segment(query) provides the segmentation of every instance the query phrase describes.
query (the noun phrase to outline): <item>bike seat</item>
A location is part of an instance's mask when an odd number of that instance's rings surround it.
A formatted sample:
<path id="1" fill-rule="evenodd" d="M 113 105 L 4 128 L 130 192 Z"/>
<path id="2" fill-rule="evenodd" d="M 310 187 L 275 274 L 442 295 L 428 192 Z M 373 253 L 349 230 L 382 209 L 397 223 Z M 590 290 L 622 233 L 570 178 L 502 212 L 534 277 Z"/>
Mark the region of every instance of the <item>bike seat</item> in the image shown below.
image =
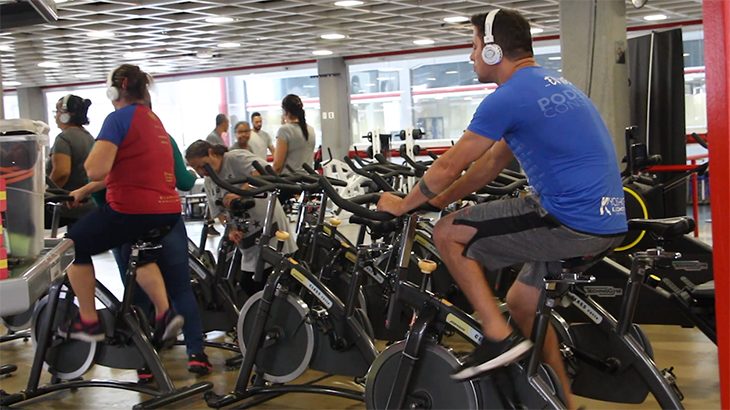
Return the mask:
<path id="1" fill-rule="evenodd" d="M 164 237 L 172 230 L 172 226 L 161 226 L 163 227 L 156 228 L 144 234 L 138 236 L 137 241 L 139 243 L 159 244 Z"/>
<path id="2" fill-rule="evenodd" d="M 645 230 L 650 232 L 659 237 L 666 239 L 672 239 L 693 231 L 696 225 L 694 219 L 687 217 L 672 217 L 674 218 L 654 219 L 632 219 L 628 221 L 628 227 L 632 230 Z"/>
<path id="3" fill-rule="evenodd" d="M 695 299 L 710 299 L 715 300 L 715 286 L 714 281 L 709 281 L 701 284 L 695 287 L 689 294 Z"/>
<path id="4" fill-rule="evenodd" d="M 588 269 L 589 267 L 598 262 L 613 252 L 613 248 L 609 248 L 599 254 L 573 258 L 567 259 L 561 261 L 562 265 L 563 272 L 577 273 L 581 273 Z"/>

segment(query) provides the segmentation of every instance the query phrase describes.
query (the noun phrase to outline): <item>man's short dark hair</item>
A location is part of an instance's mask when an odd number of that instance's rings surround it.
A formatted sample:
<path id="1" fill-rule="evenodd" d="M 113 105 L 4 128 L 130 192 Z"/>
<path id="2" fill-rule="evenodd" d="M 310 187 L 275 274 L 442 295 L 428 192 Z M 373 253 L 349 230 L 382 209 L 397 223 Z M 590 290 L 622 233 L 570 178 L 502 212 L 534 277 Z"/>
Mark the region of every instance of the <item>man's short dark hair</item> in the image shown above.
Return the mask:
<path id="1" fill-rule="evenodd" d="M 258 116 L 259 117 L 262 115 L 259 112 L 255 112 L 251 114 L 251 120 L 252 122 L 254 118 Z"/>
<path id="2" fill-rule="evenodd" d="M 493 24 L 492 32 L 495 43 L 499 45 L 502 49 L 504 57 L 513 61 L 534 56 L 532 45 L 532 39 L 529 22 L 517 11 L 505 9 L 501 9 L 496 15 Z M 477 29 L 478 34 L 482 39 L 485 35 L 484 28 L 487 13 L 482 13 L 471 16 L 471 22 Z"/>
<path id="3" fill-rule="evenodd" d="M 218 126 L 222 124 L 226 121 L 227 121 L 227 118 L 225 114 L 218 114 L 216 117 L 216 126 Z"/>

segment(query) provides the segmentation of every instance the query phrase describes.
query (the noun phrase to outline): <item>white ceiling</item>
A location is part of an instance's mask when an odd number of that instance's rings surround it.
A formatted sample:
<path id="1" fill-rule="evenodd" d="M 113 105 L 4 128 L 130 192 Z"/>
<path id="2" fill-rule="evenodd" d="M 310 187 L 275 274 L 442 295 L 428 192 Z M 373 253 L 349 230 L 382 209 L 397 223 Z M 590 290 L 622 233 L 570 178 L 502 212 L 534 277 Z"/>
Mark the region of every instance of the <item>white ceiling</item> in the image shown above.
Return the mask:
<path id="1" fill-rule="evenodd" d="M 123 62 L 135 62 L 153 74 L 196 72 L 317 59 L 311 52 L 318 49 L 332 50 L 335 56 L 348 56 L 471 44 L 470 23 L 454 24 L 443 22 L 444 17 L 463 15 L 467 16 L 497 7 L 518 9 L 534 26 L 545 30 L 535 37 L 559 34 L 558 8 L 559 0 L 497 0 L 488 2 L 472 0 L 426 0 L 366 1 L 362 6 L 344 8 L 336 6 L 332 0 L 70 0 L 58 5 L 59 21 L 52 23 L 0 31 L 0 57 L 3 82 L 18 81 L 21 87 L 103 81 L 111 68 Z M 701 0 L 649 0 L 646 7 L 636 10 L 627 1 L 627 23 L 629 27 L 648 26 L 643 16 L 660 13 L 669 16 L 661 25 L 702 19 Z M 113 31 L 115 37 L 102 39 L 88 37 L 87 33 L 98 30 Z M 339 40 L 323 40 L 319 35 L 333 32 L 344 34 L 347 38 Z M 214 24 L 204 20 L 216 16 L 232 17 L 234 22 Z M 41 68 L 36 65 L 44 60 L 62 63 L 61 68 Z M 128 52 L 145 52 L 148 57 L 137 60 L 123 57 Z M 434 45 L 420 46 L 412 44 L 416 39 L 433 39 Z M 239 48 L 222 48 L 217 45 L 227 42 L 240 43 Z M 212 58 L 198 58 L 205 53 L 213 54 Z M 82 79 L 77 75 L 90 75 Z"/>

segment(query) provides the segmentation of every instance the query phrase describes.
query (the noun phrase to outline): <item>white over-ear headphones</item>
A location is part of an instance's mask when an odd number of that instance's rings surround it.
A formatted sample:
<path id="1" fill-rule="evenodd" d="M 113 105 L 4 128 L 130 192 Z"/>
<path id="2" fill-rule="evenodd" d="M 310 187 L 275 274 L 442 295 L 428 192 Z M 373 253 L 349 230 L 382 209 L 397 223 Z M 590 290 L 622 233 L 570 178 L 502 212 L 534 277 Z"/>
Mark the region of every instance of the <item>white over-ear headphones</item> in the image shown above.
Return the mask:
<path id="1" fill-rule="evenodd" d="M 68 101 L 71 95 L 72 94 L 67 94 L 63 99 L 62 101 L 60 113 L 59 117 L 59 121 L 64 124 L 68 124 L 71 120 L 71 116 L 68 112 Z"/>
<path id="2" fill-rule="evenodd" d="M 500 46 L 494 42 L 493 29 L 493 25 L 496 14 L 501 10 L 496 9 L 489 12 L 485 18 L 484 33 L 484 43 L 482 51 L 482 58 L 485 63 L 489 65 L 496 65 L 502 60 L 503 52 Z"/>
<path id="3" fill-rule="evenodd" d="M 120 92 L 119 88 L 113 85 L 113 75 L 116 70 L 117 69 L 113 69 L 113 70 L 109 72 L 107 79 L 107 86 L 106 95 L 109 100 L 114 101 L 119 100 L 120 96 Z"/>

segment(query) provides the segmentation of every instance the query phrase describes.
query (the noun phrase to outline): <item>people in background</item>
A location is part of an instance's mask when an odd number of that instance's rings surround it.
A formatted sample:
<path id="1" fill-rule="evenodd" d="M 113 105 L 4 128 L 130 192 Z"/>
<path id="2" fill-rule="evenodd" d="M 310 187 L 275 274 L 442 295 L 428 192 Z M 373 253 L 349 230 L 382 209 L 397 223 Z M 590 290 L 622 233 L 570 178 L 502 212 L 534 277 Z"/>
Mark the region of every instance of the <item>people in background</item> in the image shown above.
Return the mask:
<path id="1" fill-rule="evenodd" d="M 251 148 L 250 141 L 252 134 L 249 124 L 245 121 L 241 121 L 236 124 L 234 130 L 236 139 L 236 143 L 233 144 L 230 149 L 232 150 L 243 149 L 253 152 Z"/>
<path id="2" fill-rule="evenodd" d="M 223 221 L 227 219 L 225 214 L 230 206 L 231 201 L 240 197 L 224 190 L 216 185 L 210 178 L 204 167 L 208 163 L 220 178 L 224 180 L 255 175 L 259 175 L 253 166 L 255 160 L 264 165 L 265 161 L 247 150 L 238 150 L 230 151 L 223 145 L 212 145 L 206 141 L 199 140 L 190 145 L 186 151 L 185 157 L 189 165 L 205 178 L 205 190 L 212 216 L 219 218 Z M 244 273 L 242 281 L 243 289 L 248 292 L 260 290 L 263 284 L 254 284 L 251 280 L 259 256 L 259 248 L 256 244 L 256 240 L 262 233 L 266 216 L 267 202 L 266 198 L 256 198 L 254 207 L 248 211 L 250 215 L 248 233 L 230 229 L 229 238 L 239 245 L 243 251 L 241 268 Z M 277 200 L 273 221 L 274 225 L 272 230 L 289 231 L 289 223 L 281 205 Z M 285 243 L 283 251 L 286 255 L 293 252 L 297 249 L 294 240 L 290 237 Z M 270 246 L 276 246 L 276 238 L 272 237 Z M 218 205 L 219 200 L 224 206 Z"/>
<path id="3" fill-rule="evenodd" d="M 302 167 L 302 163 L 313 164 L 313 156 L 315 144 L 315 130 L 309 125 L 307 125 L 302 101 L 299 97 L 293 94 L 288 94 L 282 101 L 283 119 L 287 122 L 277 131 L 277 144 L 273 168 L 278 173 L 282 173 L 287 165 L 296 172 L 301 173 L 306 173 Z"/>
<path id="4" fill-rule="evenodd" d="M 50 180 L 58 187 L 68 191 L 72 191 L 85 185 L 88 179 L 84 164 L 94 143 L 94 137 L 83 127 L 89 124 L 88 111 L 92 101 L 74 95 L 68 94 L 56 102 L 55 121 L 61 132 L 56 138 L 52 147 L 48 172 Z M 76 208 L 60 207 L 61 215 L 59 227 L 65 226 L 74 222 L 94 208 L 94 203 L 89 201 L 82 206 Z M 53 208 L 47 208 L 45 215 L 45 229 L 52 229 Z"/>
<path id="5" fill-rule="evenodd" d="M 122 64 L 109 75 L 107 95 L 112 101 L 115 111 L 108 115 L 85 164 L 88 177 L 93 181 L 107 186 L 106 203 L 92 211 L 73 225 L 66 236 L 74 241 L 75 259 L 67 274 L 79 304 L 79 315 L 70 323 L 62 323 L 57 332 L 62 336 L 89 342 L 105 340 L 105 331 L 95 308 L 95 273 L 91 256 L 134 241 L 139 237 L 155 229 L 174 226 L 180 218 L 181 204 L 175 185 L 173 153 L 167 133 L 158 117 L 144 104 L 150 100 L 148 87 L 153 79 L 136 65 Z M 169 304 L 166 287 L 157 263 L 141 260 L 137 269 L 137 282 L 150 298 L 155 307 L 155 338 L 162 341 L 176 338 L 185 321 Z M 77 193 L 74 205 L 78 205 L 81 198 Z"/>
<path id="6" fill-rule="evenodd" d="M 262 117 L 260 113 L 254 112 L 251 116 L 251 120 L 253 127 L 249 144 L 251 152 L 263 159 L 267 159 L 267 149 L 270 151 L 272 156 L 275 156 L 276 150 L 272 142 L 271 136 L 266 131 L 262 130 Z"/>
<path id="7" fill-rule="evenodd" d="M 229 127 L 229 121 L 225 114 L 218 114 L 215 119 L 216 126 L 212 132 L 206 137 L 206 140 L 212 144 L 217 144 L 226 145 L 223 138 L 223 134 L 227 132 Z"/>

